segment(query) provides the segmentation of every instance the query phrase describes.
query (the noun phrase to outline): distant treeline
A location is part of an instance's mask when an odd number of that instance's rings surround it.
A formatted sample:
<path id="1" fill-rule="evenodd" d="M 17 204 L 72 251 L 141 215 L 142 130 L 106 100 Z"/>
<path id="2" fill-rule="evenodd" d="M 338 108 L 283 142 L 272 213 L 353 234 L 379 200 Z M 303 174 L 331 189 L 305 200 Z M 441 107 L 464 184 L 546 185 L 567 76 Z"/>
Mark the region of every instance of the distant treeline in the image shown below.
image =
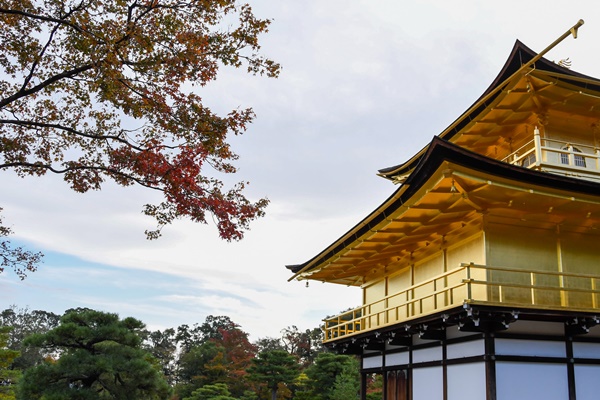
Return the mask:
<path id="1" fill-rule="evenodd" d="M 208 316 L 204 322 L 156 331 L 147 330 L 143 322 L 133 318 L 120 319 L 118 315 L 85 308 L 67 310 L 64 315 L 13 306 L 0 314 L 0 399 L 47 399 L 200 400 L 257 400 L 261 399 L 332 400 L 346 400 L 358 398 L 360 380 L 358 362 L 353 356 L 330 353 L 322 346 L 322 330 L 318 327 L 302 331 L 295 326 L 283 328 L 279 338 L 265 337 L 250 343 L 247 333 L 227 316 Z M 370 399 L 381 399 L 381 394 L 375 381 L 370 387 Z"/>

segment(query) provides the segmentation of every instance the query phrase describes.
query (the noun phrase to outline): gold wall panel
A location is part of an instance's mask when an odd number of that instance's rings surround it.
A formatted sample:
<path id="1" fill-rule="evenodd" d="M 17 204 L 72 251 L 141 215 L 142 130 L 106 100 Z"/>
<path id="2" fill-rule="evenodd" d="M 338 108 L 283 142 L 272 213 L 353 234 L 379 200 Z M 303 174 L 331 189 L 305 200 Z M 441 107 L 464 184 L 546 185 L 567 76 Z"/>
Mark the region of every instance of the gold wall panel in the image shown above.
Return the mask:
<path id="1" fill-rule="evenodd" d="M 447 262 L 447 269 L 452 270 L 465 263 L 470 263 L 486 265 L 485 252 L 484 233 L 479 233 L 473 237 L 456 245 L 449 247 L 446 252 Z M 487 298 L 487 287 L 479 285 L 473 285 L 472 290 L 472 296 L 479 299 L 484 300 Z M 463 274 L 448 275 L 447 282 L 447 286 L 453 286 L 459 284 L 464 278 Z M 471 279 L 480 280 L 486 280 L 486 271 L 479 269 L 475 269 L 471 271 Z M 453 298 L 453 304 L 459 304 L 465 299 Z"/>
<path id="2" fill-rule="evenodd" d="M 563 232 L 560 236 L 561 265 L 563 272 L 590 275 L 598 275 L 600 271 L 600 255 L 597 251 L 597 246 L 600 245 L 600 239 L 597 235 Z M 564 300 L 567 306 L 580 308 L 597 307 L 598 303 L 598 295 L 594 293 L 576 292 L 570 292 Z M 576 288 L 586 290 L 595 290 L 600 289 L 600 281 L 594 278 L 567 276 L 564 279 L 564 286 L 568 288 Z"/>
<path id="3" fill-rule="evenodd" d="M 487 265 L 506 269 L 510 271 L 489 271 L 488 282 L 504 282 L 503 286 L 489 286 L 489 300 L 515 304 L 531 304 L 549 306 L 560 306 L 563 302 L 561 292 L 553 289 L 560 287 L 562 278 L 557 275 L 549 274 L 536 274 L 530 271 L 537 271 L 560 272 L 558 252 L 558 240 L 556 232 L 547 230 L 521 226 L 514 226 L 498 224 L 490 224 L 486 230 L 487 250 Z M 538 288 L 532 290 L 531 285 Z"/>

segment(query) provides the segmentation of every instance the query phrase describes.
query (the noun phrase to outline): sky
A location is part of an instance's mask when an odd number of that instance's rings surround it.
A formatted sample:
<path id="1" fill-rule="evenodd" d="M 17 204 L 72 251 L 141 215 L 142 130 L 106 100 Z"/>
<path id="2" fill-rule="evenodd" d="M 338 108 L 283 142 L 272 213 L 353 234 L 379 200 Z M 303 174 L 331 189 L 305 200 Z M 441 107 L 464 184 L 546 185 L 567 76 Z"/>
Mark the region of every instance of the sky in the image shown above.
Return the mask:
<path id="1" fill-rule="evenodd" d="M 273 19 L 269 33 L 262 36 L 262 52 L 283 65 L 280 78 L 255 77 L 237 70 L 222 70 L 217 80 L 198 92 L 213 110 L 223 113 L 235 108 L 252 107 L 258 116 L 244 135 L 229 139 L 239 157 L 239 172 L 227 182 L 250 181 L 246 195 L 253 200 L 268 196 L 270 203 L 265 217 L 254 222 L 240 243 L 219 240 L 214 224 L 201 225 L 181 220 L 165 228 L 161 239 L 147 242 L 143 230 L 154 228 L 154 221 L 141 213 L 143 204 L 160 202 L 158 195 L 141 188 L 123 188 L 109 183 L 100 191 L 83 194 L 72 192 L 59 176 L 20 179 L 10 171 L 0 171 L 0 205 L 4 222 L 15 231 L 12 242 L 45 254 L 43 265 L 22 282 L 10 270 L 0 274 L 0 309 L 13 305 L 59 313 L 73 307 L 86 307 L 141 319 L 152 330 L 202 323 L 208 315 L 227 315 L 252 338 L 279 337 L 282 329 L 294 325 L 303 330 L 318 327 L 324 317 L 361 304 L 361 289 L 329 284 L 288 281 L 291 275 L 284 265 L 303 263 L 332 243 L 388 197 L 397 187 L 376 175 L 377 170 L 405 162 L 465 111 L 496 78 L 517 38 L 538 53 L 581 19 L 586 20 L 577 39 L 567 38 L 546 56 L 553 61 L 569 58 L 573 70 L 600 78 L 600 1 L 456 1 L 438 0 L 401 2 L 396 0 L 249 0 L 258 17 Z"/>

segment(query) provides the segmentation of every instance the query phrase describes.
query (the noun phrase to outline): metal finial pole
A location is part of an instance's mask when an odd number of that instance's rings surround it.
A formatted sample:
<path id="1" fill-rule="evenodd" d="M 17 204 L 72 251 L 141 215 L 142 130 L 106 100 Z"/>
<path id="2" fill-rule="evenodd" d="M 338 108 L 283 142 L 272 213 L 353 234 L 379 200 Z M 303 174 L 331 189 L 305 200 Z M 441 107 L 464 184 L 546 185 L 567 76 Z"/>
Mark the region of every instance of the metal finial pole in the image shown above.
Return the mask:
<path id="1" fill-rule="evenodd" d="M 458 124 L 468 115 L 490 99 L 494 95 L 505 87 L 508 82 L 509 82 L 544 56 L 548 52 L 564 39 L 572 34 L 574 38 L 577 38 L 577 34 L 578 28 L 584 24 L 584 20 L 580 19 L 577 23 L 568 30 L 552 43 L 530 60 L 524 64 L 509 77 L 473 105 L 458 119 L 439 135 L 443 137 L 445 133 L 451 130 Z"/>

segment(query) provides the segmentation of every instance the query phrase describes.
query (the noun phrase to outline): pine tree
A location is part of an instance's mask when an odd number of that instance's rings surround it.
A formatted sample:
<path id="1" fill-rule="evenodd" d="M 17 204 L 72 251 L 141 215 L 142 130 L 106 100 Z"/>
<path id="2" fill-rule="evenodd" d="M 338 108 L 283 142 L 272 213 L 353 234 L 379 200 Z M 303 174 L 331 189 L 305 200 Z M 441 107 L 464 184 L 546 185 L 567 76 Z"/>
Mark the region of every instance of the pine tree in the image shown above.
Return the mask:
<path id="1" fill-rule="evenodd" d="M 119 319 L 118 315 L 86 309 L 75 309 L 67 312 L 61 319 L 59 326 L 44 334 L 35 334 L 25 339 L 25 344 L 43 347 L 57 352 L 59 356 L 56 361 L 49 361 L 27 370 L 24 374 L 19 387 L 18 398 L 22 400 L 50 399 L 75 400 L 111 398 L 117 400 L 164 400 L 168 398 L 170 390 L 159 370 L 158 364 L 149 353 L 141 348 L 141 333 L 144 326 L 140 321 L 133 318 Z"/>
<path id="2" fill-rule="evenodd" d="M 19 356 L 19 351 L 11 350 L 7 348 L 9 337 L 10 327 L 0 327 L 0 400 L 15 400 L 15 387 L 21 375 L 20 371 L 9 369 L 15 358 Z"/>
<path id="3" fill-rule="evenodd" d="M 271 399 L 276 400 L 279 383 L 290 384 L 299 376 L 299 366 L 295 358 L 283 350 L 273 350 L 260 353 L 257 358 L 252 360 L 253 365 L 248 370 L 249 378 L 254 381 L 258 382 L 265 383 L 271 391 Z"/>

